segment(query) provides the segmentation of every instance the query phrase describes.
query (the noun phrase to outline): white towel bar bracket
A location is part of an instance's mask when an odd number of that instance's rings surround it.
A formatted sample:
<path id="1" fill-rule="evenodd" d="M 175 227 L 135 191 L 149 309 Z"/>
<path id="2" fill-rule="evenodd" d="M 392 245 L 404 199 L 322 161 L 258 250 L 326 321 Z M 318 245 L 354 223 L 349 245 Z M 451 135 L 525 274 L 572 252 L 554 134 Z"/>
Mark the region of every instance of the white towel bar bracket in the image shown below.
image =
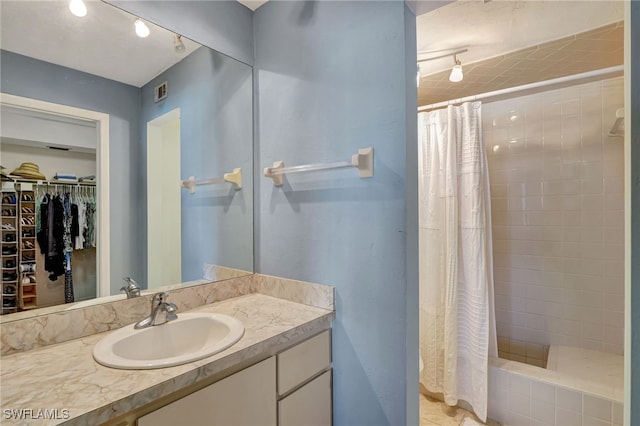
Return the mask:
<path id="1" fill-rule="evenodd" d="M 195 192 L 195 186 L 206 185 L 218 184 L 227 183 L 232 183 L 234 189 L 238 190 L 242 188 L 242 173 L 241 168 L 234 168 L 232 173 L 225 173 L 222 178 L 217 178 L 201 180 L 196 180 L 194 176 L 190 176 L 189 179 L 181 181 L 181 187 L 189 189 L 191 193 Z"/>
<path id="2" fill-rule="evenodd" d="M 301 165 L 301 166 L 284 167 L 284 161 L 278 161 L 274 162 L 272 167 L 266 167 L 264 170 L 264 176 L 272 179 L 274 186 L 283 186 L 283 176 L 286 174 L 311 171 L 324 170 L 352 167 L 358 168 L 358 173 L 360 178 L 364 178 L 373 177 L 374 173 L 373 147 L 360 148 L 357 153 L 352 156 L 350 160 L 338 162 Z"/>

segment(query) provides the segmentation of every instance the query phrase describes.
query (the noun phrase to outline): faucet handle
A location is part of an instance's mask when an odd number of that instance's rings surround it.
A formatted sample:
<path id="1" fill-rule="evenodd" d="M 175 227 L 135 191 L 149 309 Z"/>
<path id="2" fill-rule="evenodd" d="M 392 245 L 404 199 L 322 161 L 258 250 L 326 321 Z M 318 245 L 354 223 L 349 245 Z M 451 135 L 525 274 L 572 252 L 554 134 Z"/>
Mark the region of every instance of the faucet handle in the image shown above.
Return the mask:
<path id="1" fill-rule="evenodd" d="M 160 305 L 164 303 L 166 303 L 166 299 L 169 297 L 169 293 L 165 292 L 161 292 L 154 294 L 152 298 L 152 307 L 155 307 Z"/>
<path id="2" fill-rule="evenodd" d="M 133 278 L 129 277 L 123 277 L 122 280 L 129 285 L 127 286 L 129 287 L 133 287 L 133 286 L 137 287 L 138 285 L 136 281 Z"/>
<path id="3" fill-rule="evenodd" d="M 124 277 L 123 280 L 126 284 L 121 287 L 120 291 L 124 291 L 126 293 L 127 297 L 128 298 L 139 297 L 140 295 L 140 289 L 135 280 L 134 280 L 130 277 Z"/>
<path id="4" fill-rule="evenodd" d="M 176 305 L 173 303 L 166 303 L 166 317 L 167 321 L 169 321 L 174 320 L 178 318 L 176 313 L 178 309 Z"/>

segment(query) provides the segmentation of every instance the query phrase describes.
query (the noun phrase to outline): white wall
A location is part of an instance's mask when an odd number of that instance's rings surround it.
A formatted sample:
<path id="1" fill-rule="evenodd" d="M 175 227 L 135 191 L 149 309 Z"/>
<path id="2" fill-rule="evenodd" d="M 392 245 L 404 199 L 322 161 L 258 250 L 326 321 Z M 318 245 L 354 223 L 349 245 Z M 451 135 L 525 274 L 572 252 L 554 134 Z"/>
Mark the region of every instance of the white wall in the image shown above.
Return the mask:
<path id="1" fill-rule="evenodd" d="M 3 124 L 0 130 L 0 134 L 3 138 L 7 138 L 20 140 L 27 144 L 32 144 L 38 146 L 55 146 L 65 148 L 72 148 L 84 152 L 95 153 L 97 147 L 98 135 L 95 122 L 24 109 L 2 106 L 0 117 Z"/>
<path id="2" fill-rule="evenodd" d="M 52 179 L 57 172 L 65 172 L 74 173 L 79 177 L 96 174 L 96 155 L 83 152 L 53 150 L 46 148 L 41 148 L 3 143 L 0 148 L 2 161 L 2 165 L 6 168 L 8 173 L 12 172 L 24 162 L 32 162 L 37 164 L 41 173 L 45 175 L 48 179 Z"/>
<path id="3" fill-rule="evenodd" d="M 623 140 L 606 136 L 614 122 L 616 109 L 623 106 L 623 81 L 622 77 L 486 104 L 482 107 L 485 142 L 488 151 L 492 199 L 496 308 L 498 336 L 543 344 L 562 344 L 622 354 L 624 317 L 623 240 L 624 236 L 623 209 Z"/>

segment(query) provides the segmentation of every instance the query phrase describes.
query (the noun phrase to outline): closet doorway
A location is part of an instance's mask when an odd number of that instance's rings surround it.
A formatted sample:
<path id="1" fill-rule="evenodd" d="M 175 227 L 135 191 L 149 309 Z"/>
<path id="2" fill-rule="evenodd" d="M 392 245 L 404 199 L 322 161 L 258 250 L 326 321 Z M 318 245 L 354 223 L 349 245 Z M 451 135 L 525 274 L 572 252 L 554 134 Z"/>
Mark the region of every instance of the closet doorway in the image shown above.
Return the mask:
<path id="1" fill-rule="evenodd" d="M 180 168 L 180 109 L 177 108 L 152 120 L 147 123 L 147 250 L 148 255 L 147 264 L 147 280 L 149 289 L 155 288 L 182 282 L 181 233 L 181 205 Z"/>
<path id="2" fill-rule="evenodd" d="M 110 271 L 109 264 L 110 242 L 109 225 L 110 227 L 109 213 L 109 114 L 43 101 L 8 94 L 0 93 L 0 108 L 21 111 L 26 115 L 48 115 L 64 119 L 86 121 L 95 124 L 96 131 L 96 183 L 96 227 L 95 231 L 96 239 L 96 297 L 110 296 Z"/>

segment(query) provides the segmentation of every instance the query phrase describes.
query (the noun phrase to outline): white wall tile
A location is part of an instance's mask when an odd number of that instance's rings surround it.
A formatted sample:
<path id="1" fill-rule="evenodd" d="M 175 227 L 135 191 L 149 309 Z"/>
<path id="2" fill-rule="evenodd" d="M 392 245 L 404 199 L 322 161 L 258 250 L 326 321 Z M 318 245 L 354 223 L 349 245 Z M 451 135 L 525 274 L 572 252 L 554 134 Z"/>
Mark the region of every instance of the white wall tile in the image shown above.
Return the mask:
<path id="1" fill-rule="evenodd" d="M 624 333 L 621 327 L 610 327 L 606 326 L 602 329 L 604 330 L 603 335 L 603 342 L 620 347 L 624 347 Z M 611 315 L 609 313 L 605 313 L 605 316 Z"/>
<path id="2" fill-rule="evenodd" d="M 607 311 L 604 316 L 603 322 L 606 332 L 611 331 L 606 327 L 610 327 L 614 329 L 622 329 L 624 322 L 624 312 L 611 311 Z"/>
<path id="3" fill-rule="evenodd" d="M 590 179 L 601 178 L 603 175 L 603 166 L 602 161 L 583 162 L 579 165 L 581 172 L 580 177 L 584 179 Z"/>
<path id="4" fill-rule="evenodd" d="M 523 416 L 517 413 L 510 411 L 509 410 L 507 424 L 510 426 L 531 426 L 531 418 L 527 416 Z"/>
<path id="5" fill-rule="evenodd" d="M 556 425 L 561 426 L 583 426 L 581 413 L 578 413 L 558 407 L 556 407 Z"/>
<path id="6" fill-rule="evenodd" d="M 602 343 L 603 341 L 603 327 L 599 325 L 593 324 L 586 325 L 583 329 L 583 337 L 586 339 L 598 341 Z"/>
<path id="7" fill-rule="evenodd" d="M 583 415 L 586 417 L 591 417 L 600 419 L 610 423 L 612 420 L 612 404 L 611 400 L 607 400 L 588 394 L 584 394 L 583 399 Z"/>
<path id="8" fill-rule="evenodd" d="M 554 426 L 554 423 L 548 423 L 542 422 L 534 418 L 531 418 L 531 426 Z"/>
<path id="9" fill-rule="evenodd" d="M 605 342 L 602 346 L 603 348 L 602 350 L 605 352 L 612 353 L 618 355 L 624 355 L 624 344 L 609 344 Z"/>
<path id="10" fill-rule="evenodd" d="M 508 395 L 509 407 L 509 412 L 518 414 L 526 417 L 530 417 L 531 413 L 531 400 L 529 396 L 525 396 L 518 393 L 511 393 Z"/>
<path id="11" fill-rule="evenodd" d="M 587 194 L 582 196 L 582 209 L 588 211 L 602 211 L 603 203 L 603 199 L 602 195 Z"/>
<path id="12" fill-rule="evenodd" d="M 596 418 L 588 416 L 583 416 L 583 425 L 586 426 L 611 426 L 611 422 L 609 422 Z"/>
<path id="13" fill-rule="evenodd" d="M 490 396 L 488 400 L 488 405 L 487 414 L 489 418 L 503 424 L 506 424 L 508 420 L 508 412 L 506 402 L 506 397 L 503 399 L 494 396 Z"/>
<path id="14" fill-rule="evenodd" d="M 604 123 L 621 103 L 623 90 L 620 78 L 531 95 L 522 98 L 490 103 L 491 118 L 485 114 L 486 127 L 485 142 L 489 147 L 499 143 L 506 149 L 495 152 L 489 148 L 494 228 L 494 254 L 496 270 L 496 294 L 507 296 L 495 298 L 500 332 L 521 340 L 535 337 L 535 343 L 575 344 L 580 347 L 595 347 L 619 350 L 619 333 L 608 333 L 621 326 L 619 314 L 608 318 L 604 311 L 620 313 L 623 299 L 624 214 L 623 195 L 623 145 L 604 137 Z M 517 106 L 518 122 L 510 122 L 505 118 Z M 605 83 L 614 88 L 603 89 Z"/>
<path id="15" fill-rule="evenodd" d="M 612 421 L 614 425 L 622 425 L 623 421 L 623 404 L 619 403 L 615 403 L 613 404 L 612 417 Z"/>
<path id="16" fill-rule="evenodd" d="M 530 395 L 530 379 L 524 376 L 517 374 L 509 374 L 509 393 L 517 393 L 529 397 Z"/>
<path id="17" fill-rule="evenodd" d="M 624 298 L 617 294 L 607 293 L 605 292 L 603 295 L 603 306 L 605 310 L 610 311 L 618 311 L 620 312 L 624 310 Z"/>
<path id="18" fill-rule="evenodd" d="M 540 401 L 549 404 L 555 405 L 556 401 L 556 386 L 534 380 L 531 383 L 531 394 L 532 400 L 536 401 Z"/>
<path id="19" fill-rule="evenodd" d="M 624 189 L 624 181 L 623 177 L 617 176 L 613 177 L 608 177 L 604 179 L 603 191 L 608 194 L 616 194 L 623 193 Z"/>
<path id="20" fill-rule="evenodd" d="M 536 420 L 544 424 L 548 424 L 553 425 L 555 422 L 555 405 L 535 399 L 531 400 L 531 417 Z"/>
<path id="21" fill-rule="evenodd" d="M 582 413 L 582 394 L 579 392 L 574 390 L 561 387 L 557 387 L 556 392 L 556 403 L 557 407 L 579 413 Z"/>

